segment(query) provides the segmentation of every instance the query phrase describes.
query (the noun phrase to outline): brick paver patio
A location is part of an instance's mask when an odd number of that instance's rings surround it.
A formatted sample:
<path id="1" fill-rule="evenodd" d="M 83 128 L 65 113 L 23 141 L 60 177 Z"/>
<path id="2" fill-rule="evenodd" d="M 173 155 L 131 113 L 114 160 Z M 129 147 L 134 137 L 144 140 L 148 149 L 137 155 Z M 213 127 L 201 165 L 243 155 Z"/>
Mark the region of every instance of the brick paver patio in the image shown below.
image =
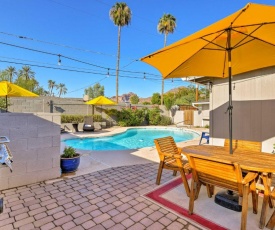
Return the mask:
<path id="1" fill-rule="evenodd" d="M 83 229 L 99 230 L 104 229 L 110 229 L 119 230 L 123 229 L 138 230 L 146 229 L 151 230 L 158 230 L 163 229 L 174 230 L 181 229 L 196 230 L 197 228 L 174 214 L 144 198 L 140 196 L 156 187 L 155 182 L 158 164 L 154 163 L 146 164 L 111 168 L 80 176 L 56 182 L 51 184 L 39 183 L 6 190 L 0 192 L 4 197 L 5 208 L 4 213 L 0 214 L 0 230 L 9 230 L 14 229 L 23 230 L 40 229 L 44 230 L 55 229 L 65 230 L 70 229 L 78 230 Z M 173 178 L 171 171 L 164 171 L 161 182 L 161 184 Z"/>

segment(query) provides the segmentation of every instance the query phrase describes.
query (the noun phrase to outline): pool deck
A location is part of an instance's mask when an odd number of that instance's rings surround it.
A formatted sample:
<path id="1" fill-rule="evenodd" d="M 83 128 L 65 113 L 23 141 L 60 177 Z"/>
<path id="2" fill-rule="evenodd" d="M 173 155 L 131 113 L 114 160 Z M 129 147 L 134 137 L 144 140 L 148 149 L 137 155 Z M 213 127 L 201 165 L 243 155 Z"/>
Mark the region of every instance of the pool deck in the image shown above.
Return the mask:
<path id="1" fill-rule="evenodd" d="M 201 226 L 198 226 L 190 223 L 181 217 L 166 209 L 143 197 L 144 194 L 158 187 L 155 183 L 158 166 L 158 156 L 155 148 L 151 147 L 137 150 L 115 151 L 82 151 L 81 162 L 79 169 L 73 174 L 64 175 L 58 179 L 0 191 L 0 197 L 4 197 L 4 211 L 0 216 L 0 230 L 28 230 L 32 229 L 51 230 L 81 230 L 85 229 L 94 230 L 121 230 L 125 229 L 130 230 L 159 230 L 163 229 L 174 230 L 186 229 L 191 230 L 205 229 Z M 123 129 L 114 127 L 114 128 L 87 134 L 81 133 L 67 133 L 61 135 L 62 140 L 68 138 L 88 136 L 102 136 L 109 134 L 120 133 Z M 174 178 L 170 170 L 164 170 L 161 179 L 161 185 Z M 199 138 L 195 140 L 178 143 L 179 147 L 194 144 L 198 144 Z M 64 142 L 61 147 L 64 148 Z"/>

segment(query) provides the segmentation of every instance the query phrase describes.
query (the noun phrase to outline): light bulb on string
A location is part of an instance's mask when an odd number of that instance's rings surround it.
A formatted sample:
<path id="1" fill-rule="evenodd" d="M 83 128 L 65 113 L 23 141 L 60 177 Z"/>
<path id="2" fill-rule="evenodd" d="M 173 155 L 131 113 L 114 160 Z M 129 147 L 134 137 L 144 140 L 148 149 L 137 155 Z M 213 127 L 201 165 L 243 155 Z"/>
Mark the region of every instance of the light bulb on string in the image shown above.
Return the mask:
<path id="1" fill-rule="evenodd" d="M 144 76 L 143 80 L 146 80 L 145 72 L 144 71 Z"/>
<path id="2" fill-rule="evenodd" d="M 110 77 L 109 69 L 108 67 L 107 76 L 108 77 Z"/>
<path id="3" fill-rule="evenodd" d="M 60 67 L 61 63 L 61 57 L 60 59 L 61 55 L 59 53 L 58 55 L 58 64 Z"/>

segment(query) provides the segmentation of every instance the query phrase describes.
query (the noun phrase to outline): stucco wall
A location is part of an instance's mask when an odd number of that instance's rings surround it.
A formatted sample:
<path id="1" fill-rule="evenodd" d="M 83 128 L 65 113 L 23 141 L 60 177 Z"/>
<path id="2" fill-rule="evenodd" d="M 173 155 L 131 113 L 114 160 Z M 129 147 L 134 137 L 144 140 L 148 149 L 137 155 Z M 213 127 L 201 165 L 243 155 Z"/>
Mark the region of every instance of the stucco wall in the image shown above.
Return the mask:
<path id="1" fill-rule="evenodd" d="M 35 114 L 27 113 L 0 113 L 0 136 L 6 136 L 10 139 L 10 143 L 8 144 L 13 156 L 13 172 L 10 172 L 9 168 L 4 165 L 0 165 L 0 190 L 6 189 L 38 182 L 59 177 L 60 175 L 60 114 L 39 113 Z"/>
<path id="2" fill-rule="evenodd" d="M 268 152 L 272 152 L 275 141 L 275 121 L 274 117 L 275 109 L 275 92 L 274 88 L 275 84 L 275 67 L 258 70 L 233 77 L 232 95 L 233 103 L 233 139 L 256 141 L 262 142 L 262 151 Z M 213 78 L 212 82 L 214 83 L 210 97 L 210 131 L 212 144 L 222 145 L 223 143 L 222 139 L 229 138 L 229 116 L 226 112 L 228 105 L 228 79 L 223 79 Z"/>

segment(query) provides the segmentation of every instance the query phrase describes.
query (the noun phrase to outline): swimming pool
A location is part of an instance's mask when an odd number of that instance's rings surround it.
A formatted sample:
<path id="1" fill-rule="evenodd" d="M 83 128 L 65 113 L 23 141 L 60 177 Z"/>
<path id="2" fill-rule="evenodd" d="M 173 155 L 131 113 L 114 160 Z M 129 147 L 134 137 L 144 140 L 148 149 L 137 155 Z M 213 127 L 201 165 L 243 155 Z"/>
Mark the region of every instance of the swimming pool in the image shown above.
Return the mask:
<path id="1" fill-rule="evenodd" d="M 175 140 L 177 142 L 191 140 L 199 136 L 197 133 L 174 128 L 167 129 L 155 128 L 130 128 L 126 132 L 112 136 L 107 137 L 93 138 L 81 138 L 64 140 L 65 144 L 72 147 L 77 149 L 88 150 L 95 150 L 99 151 L 108 150 L 118 150 L 137 149 L 147 147 L 154 146 L 154 139 L 167 136 L 172 136 Z"/>

